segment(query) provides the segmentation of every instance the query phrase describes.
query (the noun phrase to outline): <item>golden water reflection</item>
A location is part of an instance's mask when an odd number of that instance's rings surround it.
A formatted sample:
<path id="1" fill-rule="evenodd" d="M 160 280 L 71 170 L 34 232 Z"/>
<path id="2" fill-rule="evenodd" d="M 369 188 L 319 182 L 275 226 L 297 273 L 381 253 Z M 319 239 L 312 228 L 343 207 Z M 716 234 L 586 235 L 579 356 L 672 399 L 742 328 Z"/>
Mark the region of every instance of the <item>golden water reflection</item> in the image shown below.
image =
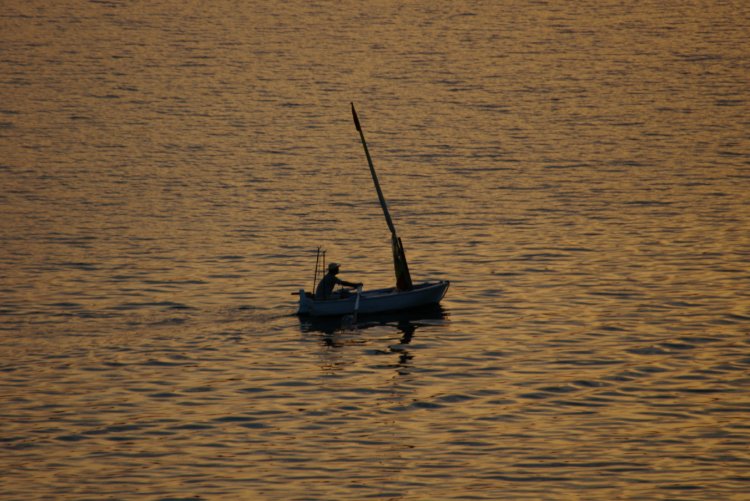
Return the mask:
<path id="1" fill-rule="evenodd" d="M 750 228 L 747 8 L 735 2 L 676 7 L 668 3 L 580 2 L 574 5 L 530 2 L 320 3 L 227 2 L 138 4 L 68 0 L 56 3 L 6 1 L 0 25 L 0 206 L 0 349 L 3 493 L 11 499 L 121 497 L 233 499 L 457 499 L 554 498 L 743 499 L 749 474 L 747 412 Z M 315 326 L 297 318 L 291 293 L 309 284 L 318 245 L 343 264 L 347 277 L 373 288 L 393 286 L 389 235 L 377 202 L 348 109 L 354 100 L 415 280 L 446 278 L 452 283 L 438 316 Z"/>

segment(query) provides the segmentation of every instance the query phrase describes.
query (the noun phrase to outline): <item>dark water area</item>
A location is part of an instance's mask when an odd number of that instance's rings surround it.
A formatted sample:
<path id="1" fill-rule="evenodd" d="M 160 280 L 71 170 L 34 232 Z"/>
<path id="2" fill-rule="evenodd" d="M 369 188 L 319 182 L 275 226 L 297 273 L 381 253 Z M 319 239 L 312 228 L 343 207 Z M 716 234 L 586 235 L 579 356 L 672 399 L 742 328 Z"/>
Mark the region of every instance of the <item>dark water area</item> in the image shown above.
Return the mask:
<path id="1" fill-rule="evenodd" d="M 68 2 L 4 2 L 0 20 L 0 494 L 3 499 L 746 499 L 750 488 L 750 199 L 750 8 L 743 2 L 370 2 Z M 342 265 L 341 277 L 375 288 L 393 285 L 390 239 L 348 107 L 355 102 L 415 280 L 447 278 L 452 286 L 439 309 L 362 320 L 354 325 L 298 319 L 293 291 L 311 288 L 317 246 Z"/>

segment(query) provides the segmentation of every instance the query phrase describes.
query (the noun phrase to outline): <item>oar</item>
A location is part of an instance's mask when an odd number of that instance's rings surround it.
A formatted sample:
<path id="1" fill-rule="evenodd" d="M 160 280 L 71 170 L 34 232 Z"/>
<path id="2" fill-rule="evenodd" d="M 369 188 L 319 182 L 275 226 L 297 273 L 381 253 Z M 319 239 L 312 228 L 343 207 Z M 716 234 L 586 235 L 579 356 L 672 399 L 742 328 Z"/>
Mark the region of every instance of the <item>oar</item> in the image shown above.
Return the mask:
<path id="1" fill-rule="evenodd" d="M 388 226 L 392 236 L 392 247 L 394 262 L 394 266 L 396 277 L 396 286 L 398 290 L 412 290 L 413 286 L 404 251 L 400 238 L 398 237 L 387 206 L 367 145 L 354 105 L 351 103 L 352 114 L 356 129 L 359 133 L 379 200 Z"/>
<path id="2" fill-rule="evenodd" d="M 359 307 L 361 294 L 362 290 L 362 285 L 358 285 L 360 286 L 357 286 L 357 290 L 355 304 L 353 318 L 353 324 L 356 324 L 358 311 Z"/>

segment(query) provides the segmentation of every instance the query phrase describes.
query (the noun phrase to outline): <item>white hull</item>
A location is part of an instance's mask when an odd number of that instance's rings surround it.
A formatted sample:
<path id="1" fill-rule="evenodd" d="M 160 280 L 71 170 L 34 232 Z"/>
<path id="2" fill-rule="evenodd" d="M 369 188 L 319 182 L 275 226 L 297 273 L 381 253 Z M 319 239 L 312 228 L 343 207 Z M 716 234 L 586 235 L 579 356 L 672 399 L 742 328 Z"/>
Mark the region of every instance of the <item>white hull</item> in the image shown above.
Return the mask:
<path id="1" fill-rule="evenodd" d="M 416 284 L 412 290 L 399 292 L 393 288 L 364 291 L 359 295 L 354 293 L 345 298 L 339 299 L 317 300 L 310 297 L 301 289 L 299 293 L 299 307 L 298 314 L 316 316 L 337 316 L 354 314 L 358 296 L 359 296 L 359 303 L 356 309 L 358 314 L 373 314 L 410 309 L 432 304 L 438 304 L 445 294 L 449 286 L 449 282 L 445 280 Z"/>

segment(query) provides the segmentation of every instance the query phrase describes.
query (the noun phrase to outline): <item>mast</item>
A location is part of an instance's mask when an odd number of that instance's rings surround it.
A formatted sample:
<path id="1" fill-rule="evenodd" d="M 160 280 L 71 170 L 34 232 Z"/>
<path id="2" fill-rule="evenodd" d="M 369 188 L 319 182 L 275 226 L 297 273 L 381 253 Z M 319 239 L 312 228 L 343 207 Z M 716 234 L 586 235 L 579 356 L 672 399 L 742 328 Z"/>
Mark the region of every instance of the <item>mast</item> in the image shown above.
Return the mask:
<path id="1" fill-rule="evenodd" d="M 396 288 L 403 291 L 414 289 L 407 263 L 403 246 L 401 240 L 398 236 L 387 206 L 367 145 L 356 111 L 352 102 L 351 106 L 354 123 L 356 128 L 359 133 L 368 163 L 370 171 L 384 216 L 392 237 L 392 247 L 394 263 L 394 268 L 396 276 Z"/>

